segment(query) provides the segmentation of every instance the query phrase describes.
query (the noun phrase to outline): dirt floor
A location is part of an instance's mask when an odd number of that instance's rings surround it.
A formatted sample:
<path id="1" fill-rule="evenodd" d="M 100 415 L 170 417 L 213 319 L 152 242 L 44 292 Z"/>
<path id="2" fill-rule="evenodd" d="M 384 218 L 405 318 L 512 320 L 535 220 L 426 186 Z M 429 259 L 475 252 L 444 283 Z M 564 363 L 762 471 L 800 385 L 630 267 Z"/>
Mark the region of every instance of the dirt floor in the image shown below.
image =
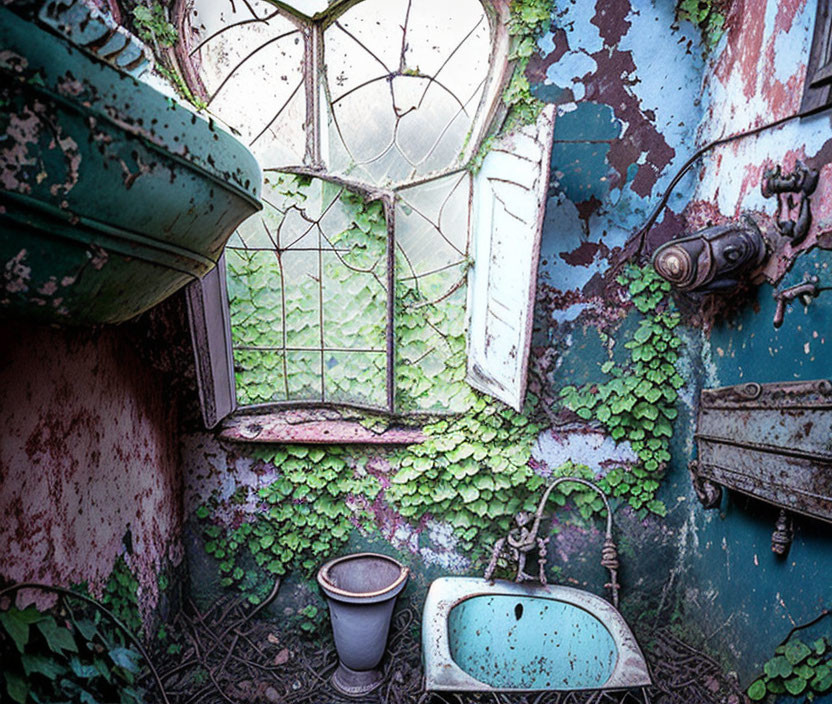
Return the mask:
<path id="1" fill-rule="evenodd" d="M 253 609 L 229 598 L 201 614 L 192 602 L 176 617 L 173 629 L 183 646 L 179 656 L 158 653 L 157 667 L 170 704 L 267 704 L 466 704 L 470 702 L 491 702 L 497 704 L 599 704 L 607 702 L 666 704 L 741 704 L 748 701 L 737 682 L 726 674 L 717 662 L 679 640 L 668 631 L 659 630 L 641 639 L 655 685 L 644 692 L 551 692 L 520 695 L 496 694 L 441 694 L 424 692 L 422 678 L 419 613 L 411 607 L 400 608 L 395 614 L 383 668 L 386 676 L 380 689 L 361 699 L 342 697 L 331 687 L 329 679 L 337 665 L 337 656 L 327 627 L 311 638 L 296 629 L 289 633 L 280 632 L 272 621 L 261 620 Z M 162 702 L 157 685 L 147 682 L 153 700 Z"/>

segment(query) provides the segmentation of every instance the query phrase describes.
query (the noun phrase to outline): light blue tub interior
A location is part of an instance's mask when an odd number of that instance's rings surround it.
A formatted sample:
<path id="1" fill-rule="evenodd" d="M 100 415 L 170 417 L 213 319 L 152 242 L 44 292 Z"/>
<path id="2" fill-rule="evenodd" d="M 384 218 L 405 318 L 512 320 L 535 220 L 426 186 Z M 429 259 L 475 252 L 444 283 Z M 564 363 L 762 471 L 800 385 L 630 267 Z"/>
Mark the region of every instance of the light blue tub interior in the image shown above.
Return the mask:
<path id="1" fill-rule="evenodd" d="M 579 606 L 554 599 L 505 594 L 473 596 L 454 606 L 448 615 L 448 634 L 451 657 L 459 667 L 477 680 L 497 689 L 556 690 L 594 689 L 602 687 L 614 669 L 618 655 L 616 644 L 611 634 L 597 618 Z"/>

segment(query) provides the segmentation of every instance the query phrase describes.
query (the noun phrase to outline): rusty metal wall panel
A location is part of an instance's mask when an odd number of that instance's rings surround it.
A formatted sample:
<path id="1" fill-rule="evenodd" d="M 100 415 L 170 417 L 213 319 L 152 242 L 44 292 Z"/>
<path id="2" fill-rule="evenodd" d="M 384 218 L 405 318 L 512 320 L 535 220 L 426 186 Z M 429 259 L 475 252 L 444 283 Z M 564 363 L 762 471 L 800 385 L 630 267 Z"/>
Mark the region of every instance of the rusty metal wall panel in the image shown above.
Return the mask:
<path id="1" fill-rule="evenodd" d="M 747 494 L 788 510 L 832 522 L 832 384 L 826 380 L 764 384 L 753 383 L 703 391 L 697 427 L 698 463 L 695 476 Z"/>

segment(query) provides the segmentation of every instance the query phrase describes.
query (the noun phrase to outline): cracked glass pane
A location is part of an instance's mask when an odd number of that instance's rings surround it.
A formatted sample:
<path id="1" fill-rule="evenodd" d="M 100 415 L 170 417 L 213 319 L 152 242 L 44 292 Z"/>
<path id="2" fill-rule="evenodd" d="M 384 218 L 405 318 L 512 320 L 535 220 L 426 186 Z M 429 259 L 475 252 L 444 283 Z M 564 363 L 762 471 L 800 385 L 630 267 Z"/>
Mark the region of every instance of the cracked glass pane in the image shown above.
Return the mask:
<path id="1" fill-rule="evenodd" d="M 206 102 L 209 111 L 238 132 L 242 141 L 251 148 L 262 164 L 276 166 L 302 163 L 306 144 L 306 100 L 303 65 L 305 51 L 303 34 L 295 22 L 284 16 L 271 3 L 261 0 L 238 2 L 231 0 L 194 0 L 184 17 L 180 29 L 180 53 L 185 55 L 187 64 L 184 74 L 191 90 Z"/>
<path id="2" fill-rule="evenodd" d="M 337 401 L 384 406 L 387 396 L 387 224 L 382 203 L 368 200 L 336 183 L 321 178 L 269 172 L 264 191 L 265 211 L 244 223 L 228 246 L 228 285 L 236 379 L 240 404 L 282 401 Z M 256 366 L 257 360 L 270 363 L 280 359 L 280 383 L 273 388 L 261 387 L 261 371 Z"/>
<path id="3" fill-rule="evenodd" d="M 240 226 L 228 244 L 228 284 L 238 399 L 241 405 L 294 401 L 350 403 L 399 412 L 464 410 L 472 396 L 465 381 L 467 276 L 471 253 L 471 179 L 464 160 L 476 149 L 500 89 L 490 78 L 493 47 L 502 47 L 499 21 L 493 26 L 480 0 L 194 0 L 179 23 L 180 39 L 176 51 L 187 85 L 208 104 L 208 111 L 238 131 L 264 169 L 263 211 Z M 380 196 L 395 213 L 394 224 L 388 224 L 382 200 L 367 200 L 356 192 L 379 186 L 396 189 Z M 387 256 L 395 241 L 395 269 Z"/>
<path id="4" fill-rule="evenodd" d="M 460 166 L 460 157 L 477 114 L 488 74 L 491 37 L 488 19 L 479 0 L 460 0 L 450 3 L 445 0 L 367 0 L 347 10 L 324 33 L 328 126 L 325 159 L 333 171 L 376 184 L 402 183 L 432 173 Z"/>
<path id="5" fill-rule="evenodd" d="M 404 411 L 464 410 L 470 400 L 470 391 L 465 383 L 465 308 L 470 241 L 470 216 L 471 176 L 467 171 L 436 179 L 398 192 L 396 213 L 397 255 L 397 304 L 396 309 L 397 363 L 396 370 L 397 402 Z"/>

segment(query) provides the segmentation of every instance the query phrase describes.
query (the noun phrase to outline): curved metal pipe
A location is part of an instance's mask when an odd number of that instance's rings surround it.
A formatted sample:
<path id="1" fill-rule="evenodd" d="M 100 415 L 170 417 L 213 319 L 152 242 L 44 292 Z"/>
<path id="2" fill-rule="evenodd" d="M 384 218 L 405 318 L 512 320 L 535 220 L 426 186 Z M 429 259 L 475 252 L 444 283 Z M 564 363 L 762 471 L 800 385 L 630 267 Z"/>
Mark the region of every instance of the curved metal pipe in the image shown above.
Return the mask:
<path id="1" fill-rule="evenodd" d="M 610 571 L 610 582 L 604 585 L 610 589 L 612 606 L 618 607 L 618 593 L 620 586 L 617 579 L 619 565 L 616 546 L 612 538 L 612 512 L 606 495 L 597 485 L 590 481 L 582 478 L 566 476 L 557 478 L 549 484 L 538 505 L 532 527 L 529 531 L 523 527 L 526 523 L 524 516 L 529 515 L 522 511 L 517 517 L 518 528 L 510 532 L 508 536 L 497 541 L 494 546 L 491 561 L 486 569 L 484 577 L 488 580 L 492 578 L 500 556 L 507 543 L 514 558 L 518 563 L 518 571 L 515 581 L 520 582 L 535 578 L 525 573 L 524 568 L 527 553 L 537 547 L 540 555 L 538 580 L 546 585 L 545 568 L 547 557 L 546 544 L 550 538 L 539 538 L 538 535 L 545 506 L 553 490 L 562 483 L 567 482 L 577 483 L 593 490 L 601 497 L 607 513 L 605 538 L 602 550 L 601 565 Z"/>

